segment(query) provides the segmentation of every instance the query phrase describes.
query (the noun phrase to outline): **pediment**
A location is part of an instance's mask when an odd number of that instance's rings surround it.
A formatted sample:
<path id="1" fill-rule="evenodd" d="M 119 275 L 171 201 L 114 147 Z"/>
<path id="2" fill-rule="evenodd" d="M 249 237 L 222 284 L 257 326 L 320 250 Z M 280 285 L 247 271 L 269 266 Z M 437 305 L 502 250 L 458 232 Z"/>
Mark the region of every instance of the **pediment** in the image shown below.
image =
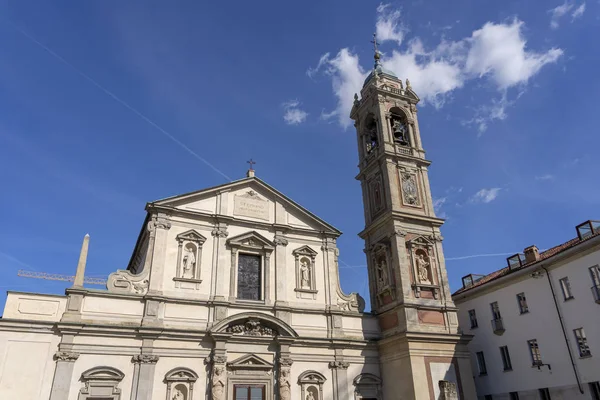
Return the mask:
<path id="1" fill-rule="evenodd" d="M 190 241 L 202 244 L 206 241 L 206 238 L 202 235 L 194 230 L 189 230 L 187 231 L 182 233 L 178 235 L 177 235 L 176 239 L 181 242 L 184 241 Z"/>
<path id="2" fill-rule="evenodd" d="M 227 240 L 228 246 L 239 247 L 247 247 L 260 249 L 267 250 L 272 250 L 274 247 L 274 243 L 264 237 L 255 231 L 251 231 L 231 238 Z"/>
<path id="3" fill-rule="evenodd" d="M 359 375 L 353 380 L 353 384 L 356 386 L 369 385 L 378 385 L 382 382 L 380 378 L 372 374 L 368 373 L 364 373 Z"/>
<path id="4" fill-rule="evenodd" d="M 202 214 L 208 217 L 221 215 L 242 220 L 249 220 L 261 223 L 287 225 L 293 228 L 329 233 L 339 236 L 341 232 L 268 184 L 256 177 L 251 177 L 202 190 L 158 200 L 148 204 L 147 209 L 157 209 L 169 212 L 180 210 L 181 212 Z M 285 219 L 279 216 L 285 214 Z M 277 221 L 275 218 L 277 212 Z"/>
<path id="5" fill-rule="evenodd" d="M 254 354 L 247 354 L 227 364 L 230 369 L 242 369 L 265 370 L 269 370 L 273 369 L 273 364 Z"/>
<path id="6" fill-rule="evenodd" d="M 310 247 L 306 245 L 294 250 L 292 253 L 294 256 L 299 255 L 304 255 L 312 257 L 315 257 L 318 253 Z"/>
<path id="7" fill-rule="evenodd" d="M 409 234 L 405 239 L 406 243 L 415 246 L 413 245 L 428 246 L 433 246 L 434 243 L 431 241 L 429 237 L 422 235 L 413 234 Z"/>
<path id="8" fill-rule="evenodd" d="M 107 366 L 102 366 L 90 369 L 83 372 L 81 378 L 82 381 L 96 380 L 111 381 L 121 381 L 125 375 L 119 370 L 115 368 Z"/>

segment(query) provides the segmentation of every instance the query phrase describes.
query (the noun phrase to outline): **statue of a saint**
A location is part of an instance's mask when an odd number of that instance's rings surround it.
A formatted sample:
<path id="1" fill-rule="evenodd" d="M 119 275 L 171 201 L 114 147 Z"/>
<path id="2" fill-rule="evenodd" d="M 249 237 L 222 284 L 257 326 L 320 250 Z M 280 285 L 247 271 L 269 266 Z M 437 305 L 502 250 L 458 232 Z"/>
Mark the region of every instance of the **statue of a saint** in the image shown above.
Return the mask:
<path id="1" fill-rule="evenodd" d="M 178 389 L 176 388 L 173 395 L 172 400 L 184 400 L 184 396 L 182 392 Z"/>
<path id="2" fill-rule="evenodd" d="M 194 248 L 190 247 L 185 247 L 185 251 L 182 262 L 183 270 L 182 278 L 194 279 L 194 273 L 196 262 L 195 254 L 194 253 Z"/>
<path id="3" fill-rule="evenodd" d="M 379 289 L 383 289 L 385 287 L 389 284 L 388 272 L 387 267 L 387 263 L 385 259 L 382 259 L 378 265 L 377 263 L 378 279 L 378 287 Z"/>
<path id="4" fill-rule="evenodd" d="M 279 391 L 281 400 L 290 400 L 291 395 L 290 372 L 288 368 L 282 368 L 280 373 L 279 384 Z"/>
<path id="5" fill-rule="evenodd" d="M 214 370 L 212 381 L 212 387 L 211 392 L 212 396 L 212 400 L 223 400 L 224 396 L 225 379 L 224 372 L 224 366 L 220 365 L 213 366 Z"/>
<path id="6" fill-rule="evenodd" d="M 306 260 L 302 260 L 300 268 L 301 288 L 306 289 L 310 289 L 311 285 L 310 278 L 310 269 Z"/>
<path id="7" fill-rule="evenodd" d="M 429 273 L 428 268 L 430 264 L 429 263 L 425 258 L 423 254 L 424 253 L 419 253 L 416 260 L 418 273 L 420 282 L 430 284 L 431 282 L 429 278 Z"/>
<path id="8" fill-rule="evenodd" d="M 306 395 L 306 400 L 315 400 L 314 396 L 313 396 L 312 392 L 309 391 L 307 397 Z"/>

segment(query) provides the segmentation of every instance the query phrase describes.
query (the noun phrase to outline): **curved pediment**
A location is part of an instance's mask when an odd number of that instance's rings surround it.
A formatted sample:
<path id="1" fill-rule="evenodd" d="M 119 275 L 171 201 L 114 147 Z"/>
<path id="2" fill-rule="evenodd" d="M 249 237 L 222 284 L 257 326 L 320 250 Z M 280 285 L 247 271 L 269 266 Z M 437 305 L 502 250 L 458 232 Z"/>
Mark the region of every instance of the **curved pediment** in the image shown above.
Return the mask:
<path id="1" fill-rule="evenodd" d="M 309 383 L 323 383 L 326 381 L 326 377 L 317 371 L 311 370 L 302 373 L 298 378 L 298 384 Z"/>
<path id="2" fill-rule="evenodd" d="M 125 377 L 124 373 L 117 369 L 112 367 L 106 366 L 102 366 L 89 369 L 82 373 L 81 379 L 82 381 L 97 380 L 116 381 L 120 381 Z"/>
<path id="3" fill-rule="evenodd" d="M 238 336 L 267 337 L 274 337 L 278 336 L 291 337 L 298 337 L 298 334 L 288 324 L 277 318 L 271 315 L 253 312 L 234 315 L 223 320 L 213 326 L 210 331 L 212 333 L 227 333 Z"/>

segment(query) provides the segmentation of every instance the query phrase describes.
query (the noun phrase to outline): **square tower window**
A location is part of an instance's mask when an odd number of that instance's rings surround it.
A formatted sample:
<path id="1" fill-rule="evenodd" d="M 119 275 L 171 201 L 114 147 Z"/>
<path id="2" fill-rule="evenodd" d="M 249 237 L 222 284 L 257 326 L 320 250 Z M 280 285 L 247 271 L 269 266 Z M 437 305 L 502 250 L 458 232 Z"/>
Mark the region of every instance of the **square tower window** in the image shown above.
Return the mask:
<path id="1" fill-rule="evenodd" d="M 529 349 L 532 362 L 532 366 L 538 366 L 538 367 L 542 365 L 542 361 L 537 339 L 532 339 L 527 342 L 528 344 Z"/>
<path id="2" fill-rule="evenodd" d="M 568 277 L 565 277 L 559 280 L 564 300 L 569 300 L 574 298 L 572 294 L 570 283 Z"/>
<path id="3" fill-rule="evenodd" d="M 512 370 L 512 365 L 509 353 L 508 348 L 507 346 L 501 346 L 500 349 L 503 366 L 504 371 L 508 371 Z"/>
<path id="4" fill-rule="evenodd" d="M 484 354 L 482 351 L 476 353 L 477 361 L 478 365 L 479 373 L 480 376 L 485 375 L 487 375 L 487 371 Z"/>
<path id="5" fill-rule="evenodd" d="M 471 329 L 476 328 L 478 327 L 478 323 L 475 310 L 473 309 L 468 311 L 470 321 Z"/>
<path id="6" fill-rule="evenodd" d="M 520 314 L 523 314 L 528 312 L 528 307 L 525 295 L 523 294 L 525 293 L 520 293 L 518 294 L 517 295 L 517 299 L 520 312 Z"/>
<path id="7" fill-rule="evenodd" d="M 580 357 L 587 357 L 591 356 L 591 353 L 588 345 L 586 336 L 584 331 L 583 328 L 579 328 L 574 330 L 574 333 L 577 344 Z"/>

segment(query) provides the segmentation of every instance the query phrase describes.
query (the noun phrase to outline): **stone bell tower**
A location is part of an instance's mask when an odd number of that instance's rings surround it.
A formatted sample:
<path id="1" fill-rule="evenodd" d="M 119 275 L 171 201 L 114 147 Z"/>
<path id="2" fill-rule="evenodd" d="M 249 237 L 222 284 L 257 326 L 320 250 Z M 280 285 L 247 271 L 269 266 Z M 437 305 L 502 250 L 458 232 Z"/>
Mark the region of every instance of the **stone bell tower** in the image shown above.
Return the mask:
<path id="1" fill-rule="evenodd" d="M 359 235 L 365 240 L 372 310 L 379 320 L 382 336 L 379 343 L 384 399 L 439 399 L 439 380 L 455 382 L 461 399 L 476 399 L 467 347 L 470 337 L 461 334 L 458 325 L 456 308 L 451 298 L 443 252 L 440 228 L 444 221 L 435 216 L 428 176 L 428 168 L 431 162 L 426 159 L 418 124 L 416 104 L 420 101 L 407 79 L 405 85 L 394 73 L 382 67 L 375 40 L 375 68 L 365 80 L 360 99 L 356 94 L 351 114 L 357 133 L 360 172 L 356 178 L 361 182 L 364 206 L 365 228 Z"/>

